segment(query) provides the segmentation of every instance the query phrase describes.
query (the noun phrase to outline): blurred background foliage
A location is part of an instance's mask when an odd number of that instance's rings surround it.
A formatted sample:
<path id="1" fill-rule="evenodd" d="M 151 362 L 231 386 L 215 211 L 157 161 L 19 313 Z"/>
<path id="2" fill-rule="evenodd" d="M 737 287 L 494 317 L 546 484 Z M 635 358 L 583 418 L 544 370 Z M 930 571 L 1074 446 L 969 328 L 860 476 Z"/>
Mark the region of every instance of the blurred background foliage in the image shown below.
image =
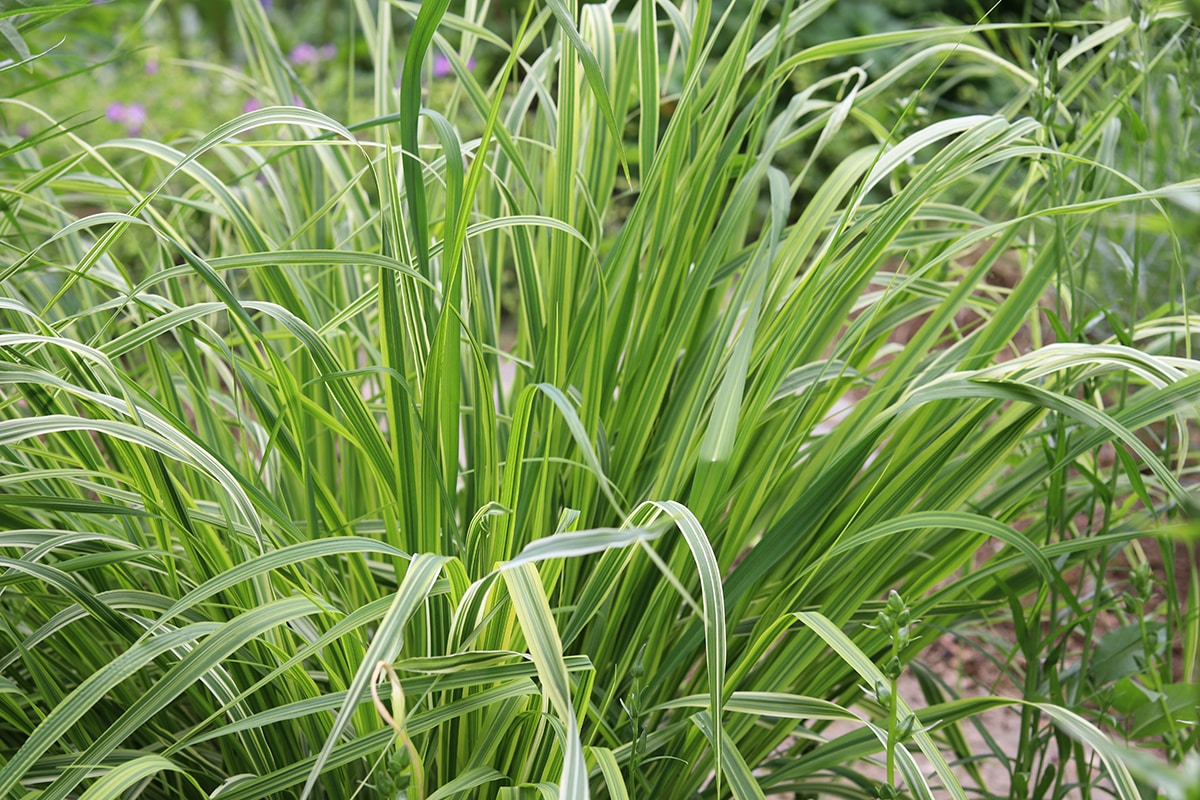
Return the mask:
<path id="1" fill-rule="evenodd" d="M 262 0 L 295 76 L 294 97 L 261 97 L 246 72 L 229 0 L 129 2 L 122 0 L 72 0 L 51 3 L 11 0 L 7 15 L 31 28 L 57 16 L 27 44 L 19 44 L 19 30 L 0 43 L 12 57 L 45 50 L 36 71 L 9 70 L 4 74 L 15 98 L 55 84 L 54 100 L 42 107 L 103 139 L 125 133 L 185 144 L 220 122 L 268 103 L 311 105 L 337 119 L 358 122 L 371 117 L 372 62 L 356 22 L 355 4 L 338 0 Z M 1040 38 L 1019 23 L 1064 18 L 1101 21 L 1139 14 L 1139 0 L 1002 0 L 989 4 L 973 0 L 880 0 L 836 3 L 798 34 L 801 46 L 922 26 L 1009 23 L 1015 27 L 979 33 L 989 47 L 1051 84 L 1066 82 L 1045 69 L 1050 57 L 1079 41 L 1079 28 L 1045 29 Z M 1126 102 L 1121 116 L 1134 141 L 1116 152 L 1115 168 L 1152 186 L 1189 178 L 1187 152 L 1195 149 L 1187 110 L 1196 109 L 1200 45 L 1193 36 L 1160 54 L 1171 61 L 1144 72 L 1145 86 Z M 1140 266 L 1171 261 L 1153 257 L 1171 246 L 1165 228 L 1157 235 L 1144 224 L 1128 224 L 1126 234 L 1111 236 L 1089 255 L 1078 283 L 1077 308 L 1090 308 L 1097 337 L 1111 335 L 1113 315 L 1130 317 L 1112 298 L 1126 298 L 1133 286 L 1143 309 L 1183 303 L 1178 287 L 1199 285 L 1200 253 L 1183 252 L 1184 276 Z M 982 65 L 962 64 L 935 74 L 926 84 L 905 70 L 890 91 L 857 107 L 859 115 L 885 117 L 907 110 L 905 128 L 893 132 L 899 136 L 947 116 L 991 112 L 1004 105 L 1012 85 Z M 890 47 L 855 55 L 819 60 L 798 69 L 777 99 L 780 110 L 794 92 L 855 65 L 878 77 L 914 53 L 904 48 Z M 813 193 L 849 154 L 873 142 L 869 127 L 852 125 L 821 151 L 796 194 L 791 218 L 794 222 Z M 1098 85 L 1118 87 L 1141 68 L 1139 47 L 1121 42 L 1100 75 Z M 526 4 L 516 0 L 472 3 L 472 8 L 486 6 L 490 29 L 504 39 L 512 35 Z M 429 104 L 435 108 L 457 90 L 435 47 L 427 61 Z M 712 15 L 729 17 L 717 38 L 719 52 L 743 25 L 749 4 L 717 0 Z M 0 113 L 0 129 L 22 138 L 46 129 L 8 105 Z M 486 76 L 499 70 L 504 54 L 482 41 L 475 43 L 473 66 Z M 1200 238 L 1200 209 L 1185 207 L 1174 221 L 1185 241 Z M 1059 140 L 1075 134 L 1064 116 L 1046 113 L 1046 120 Z M 769 4 L 757 24 L 762 33 L 778 22 L 779 4 Z M 395 41 L 403 48 L 412 18 L 396 14 Z M 615 17 L 634 8 L 634 0 L 620 0 Z M 796 146 L 790 156 L 799 165 L 809 154 Z M 1076 106 L 1098 101 L 1084 92 L 1077 95 Z M 669 116 L 674 97 L 663 96 L 663 117 Z M 91 72 L 91 81 L 68 80 L 79 72 Z M 636 137 L 636 122 L 630 119 L 625 133 Z M 398 4 L 414 14 L 420 2 Z M 535 41 L 526 58 L 531 61 L 540 51 Z M 769 201 L 761 199 L 762 220 Z"/>

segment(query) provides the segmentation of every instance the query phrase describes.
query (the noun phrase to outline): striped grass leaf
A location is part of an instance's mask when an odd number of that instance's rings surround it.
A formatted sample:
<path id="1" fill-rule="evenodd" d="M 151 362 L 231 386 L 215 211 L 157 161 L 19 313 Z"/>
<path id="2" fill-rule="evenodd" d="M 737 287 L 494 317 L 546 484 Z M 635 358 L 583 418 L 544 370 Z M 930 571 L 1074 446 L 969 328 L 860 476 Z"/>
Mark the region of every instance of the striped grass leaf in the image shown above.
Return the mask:
<path id="1" fill-rule="evenodd" d="M 601 747 L 586 747 L 585 756 L 594 761 L 602 776 L 609 795 L 616 800 L 628 800 L 629 796 L 619 763 L 610 749 Z"/>
<path id="2" fill-rule="evenodd" d="M 837 655 L 851 665 L 866 684 L 872 687 L 887 684 L 887 679 L 879 667 L 838 628 L 822 615 L 815 612 L 797 612 L 795 616 L 822 639 Z M 964 790 L 935 743 L 926 731 L 914 728 L 912 735 L 924 756 L 929 760 L 942 783 L 944 790 L 952 797 L 965 799 L 966 795 Z M 913 716 L 913 711 L 902 698 L 896 698 L 900 713 L 905 716 Z M 920 771 L 910 768 L 908 777 L 920 777 Z M 924 779 L 917 781 L 917 786 L 924 786 Z M 888 736 L 884 735 L 882 741 L 886 744 Z M 910 788 L 917 788 L 910 783 Z"/>
<path id="3" fill-rule="evenodd" d="M 503 576 L 545 693 L 564 727 L 562 770 L 558 783 L 559 796 L 576 800 L 586 800 L 590 794 L 579 729 L 570 695 L 570 687 L 562 650 L 562 646 L 540 578 L 532 564 L 526 563 L 502 570 Z"/>
<path id="4" fill-rule="evenodd" d="M 459 669 L 443 677 L 405 678 L 405 684 L 414 696 L 421 697 L 435 690 L 447 690 L 495 684 L 492 688 L 466 696 L 461 700 L 431 709 L 415 711 L 407 719 L 406 728 L 410 733 L 417 734 L 435 729 L 449 720 L 509 699 L 535 695 L 537 690 L 530 679 L 536 676 L 536 669 L 532 664 L 518 663 L 467 670 Z M 182 740 L 174 749 L 179 749 L 244 731 L 338 710 L 346 704 L 347 692 L 343 691 L 286 704 L 242 718 L 237 721 Z M 591 668 L 586 660 L 579 657 L 567 657 L 566 662 L 568 672 L 580 672 Z M 391 699 L 391 687 L 383 686 L 378 689 L 379 699 Z M 365 708 L 373 699 L 360 697 L 358 705 Z M 304 776 L 299 774 L 295 783 L 300 783 Z"/>
<path id="5" fill-rule="evenodd" d="M 134 703 L 84 752 L 78 756 L 73 767 L 64 771 L 44 792 L 50 797 L 66 797 L 87 775 L 89 765 L 101 762 L 125 739 L 204 676 L 213 675 L 214 683 L 220 682 L 220 662 L 253 639 L 283 623 L 317 611 L 316 607 L 306 598 L 285 598 L 246 612 L 223 625 L 187 654 L 148 691 Z"/>
<path id="6" fill-rule="evenodd" d="M 125 791 L 161 772 L 184 772 L 181 767 L 164 757 L 153 755 L 144 755 L 115 767 L 107 772 L 92 784 L 88 788 L 80 797 L 89 800 L 110 800 L 121 797 Z M 193 786 L 199 790 L 199 786 L 192 781 Z"/>
<path id="7" fill-rule="evenodd" d="M 39 418 L 0 421 L 0 444 L 11 444 L 33 437 L 72 431 L 90 430 L 99 432 L 143 446 L 185 463 L 193 464 L 212 477 L 233 500 L 258 543 L 262 547 L 260 521 L 256 510 L 231 474 L 206 452 L 173 431 L 158 435 L 138 426 L 114 421 L 91 420 L 65 415 L 54 415 Z"/>
<path id="8" fill-rule="evenodd" d="M 428 796 L 428 800 L 447 800 L 454 797 L 463 795 L 478 787 L 500 780 L 504 780 L 505 776 L 493 769 L 485 767 L 479 767 L 466 771 L 460 776 L 449 782 Z"/>
<path id="9" fill-rule="evenodd" d="M 87 714 L 93 705 L 117 683 L 125 679 L 139 667 L 177 646 L 186 642 L 194 641 L 212 633 L 220 627 L 215 623 L 198 623 L 193 625 L 164 633 L 146 642 L 135 644 L 81 684 L 69 696 L 70 702 L 58 705 L 38 726 L 21 748 L 12 755 L 0 770 L 0 789 L 7 793 L 17 786 L 26 773 L 66 732 L 77 720 Z"/>
<path id="10" fill-rule="evenodd" d="M 581 60 L 586 78 L 601 114 L 609 127 L 610 134 L 616 139 L 620 139 L 620 130 L 596 56 L 584 41 L 566 4 L 561 0 L 548 0 L 547 4 L 560 28 L 565 34 L 575 52 Z"/>
<path id="11" fill-rule="evenodd" d="M 277 570 L 286 565 L 298 564 L 311 559 L 332 556 L 341 556 L 353 553 L 372 553 L 385 554 L 401 559 L 409 559 L 408 555 L 385 544 L 368 539 L 348 536 L 303 542 L 269 552 L 224 571 L 194 589 L 174 603 L 158 620 L 159 625 L 183 614 L 196 605 L 234 585 Z"/>
<path id="12" fill-rule="evenodd" d="M 707 711 L 700 711 L 691 719 L 703 733 L 714 749 L 720 748 L 724 751 L 716 758 L 717 763 L 724 766 L 724 772 L 716 775 L 716 789 L 719 794 L 723 790 L 720 781 L 722 773 L 728 782 L 729 789 L 736 800 L 762 800 L 765 796 L 762 789 L 754 777 L 749 766 L 739 752 L 730 742 L 730 737 L 717 731 Z"/>
<path id="13" fill-rule="evenodd" d="M 835 703 L 819 699 L 774 692 L 742 692 L 734 691 L 723 706 L 725 710 L 732 713 L 798 719 L 819 719 L 857 721 L 859 716 Z M 687 707 L 701 707 L 707 704 L 707 697 L 700 694 L 666 701 L 660 708 Z"/>
<path id="14" fill-rule="evenodd" d="M 404 627 L 429 593 L 446 557 L 415 553 L 387 613 L 381 621 L 347 691 L 345 700 L 318 755 L 314 760 L 301 793 L 302 798 L 308 797 L 313 790 L 359 703 L 365 696 L 378 664 L 394 661 L 402 648 Z"/>

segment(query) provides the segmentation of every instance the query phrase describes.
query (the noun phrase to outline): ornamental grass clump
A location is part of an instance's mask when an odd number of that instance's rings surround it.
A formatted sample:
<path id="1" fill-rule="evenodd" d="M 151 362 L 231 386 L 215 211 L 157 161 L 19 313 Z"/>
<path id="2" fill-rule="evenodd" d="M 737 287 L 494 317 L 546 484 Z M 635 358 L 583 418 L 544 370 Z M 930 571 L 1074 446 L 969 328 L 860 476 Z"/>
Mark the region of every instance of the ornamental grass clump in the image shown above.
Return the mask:
<path id="1" fill-rule="evenodd" d="M 232 2 L 253 107 L 192 136 L 104 139 L 45 108 L 58 67 L 50 52 L 31 58 L 26 90 L 1 100 L 3 114 L 36 133 L 3 138 L 0 318 L 0 797 L 409 797 L 968 796 L 981 777 L 964 731 L 984 710 L 1015 705 L 1029 736 L 1004 763 L 1015 786 L 1194 798 L 1196 713 L 1177 698 L 1194 685 L 1200 618 L 1192 514 L 1200 363 L 1192 357 L 1190 216 L 1200 191 L 1188 121 L 1158 174 L 1145 168 L 1154 96 L 1171 66 L 1182 115 L 1194 120 L 1195 31 L 1183 8 L 1095 6 L 1053 23 L 938 25 L 817 43 L 805 32 L 834 2 L 523 3 L 504 37 L 492 32 L 486 3 L 357 3 L 346 49 L 371 68 L 345 77 L 349 117 L 304 85 L 261 2 Z M 942 631 L 963 637 L 1004 615 L 1030 675 L 1063 659 L 1063 674 L 1025 682 L 1018 697 L 959 697 L 933 679 L 907 698 L 899 678 Z M 1161 550 L 1175 596 L 1137 606 L 1146 657 L 1101 674 L 1069 648 L 1071 630 L 1092 631 L 1121 587 L 1121 571 L 1096 568 L 1147 549 Z M 1083 266 L 1112 258 L 1161 282 L 1157 305 L 1102 296 Z M 1037 741 L 1061 741 L 1049 783 Z M 6 15 L 22 38 L 42 17 Z M 1124 706 L 1097 704 L 1125 680 Z M 886 780 L 871 778 L 868 759 L 886 762 Z"/>

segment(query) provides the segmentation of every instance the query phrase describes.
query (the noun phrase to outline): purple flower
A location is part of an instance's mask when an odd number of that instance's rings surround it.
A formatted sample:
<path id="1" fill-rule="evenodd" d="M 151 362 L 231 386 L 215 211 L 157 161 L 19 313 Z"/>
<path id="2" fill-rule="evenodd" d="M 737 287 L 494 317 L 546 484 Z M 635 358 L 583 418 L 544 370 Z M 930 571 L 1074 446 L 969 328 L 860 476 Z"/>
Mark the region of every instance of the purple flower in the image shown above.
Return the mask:
<path id="1" fill-rule="evenodd" d="M 147 118 L 146 110 L 142 104 L 138 103 L 127 104 L 119 102 L 113 102 L 106 109 L 106 117 L 109 121 L 125 125 L 127 132 L 131 135 L 138 135 Z"/>
<path id="2" fill-rule="evenodd" d="M 449 77 L 453 75 L 453 66 L 448 56 L 442 54 L 438 54 L 433 57 L 432 74 L 433 78 L 437 79 Z M 467 71 L 473 71 L 477 64 L 475 57 L 469 57 L 465 64 Z M 398 77 L 396 84 L 398 89 L 403 83 L 403 75 Z"/>
<path id="3" fill-rule="evenodd" d="M 147 60 L 144 66 L 145 75 L 156 75 L 159 71 L 160 65 L 157 59 L 152 58 Z"/>
<path id="4" fill-rule="evenodd" d="M 148 117 L 145 107 L 139 103 L 133 103 L 127 104 L 119 102 L 112 102 L 106 109 L 106 117 L 109 121 L 125 125 L 128 135 L 137 136 L 141 131 Z"/>
<path id="5" fill-rule="evenodd" d="M 330 43 L 326 43 L 319 48 L 318 53 L 320 60 L 326 61 L 336 58 L 337 54 L 337 48 L 336 44 Z"/>
<path id="6" fill-rule="evenodd" d="M 242 113 L 250 113 L 264 107 L 257 97 L 251 97 L 245 101 L 242 107 Z"/>
<path id="7" fill-rule="evenodd" d="M 20 123 L 16 129 L 16 134 L 19 139 L 24 139 L 29 138 L 31 131 L 30 126 L 26 123 Z"/>
<path id="8" fill-rule="evenodd" d="M 294 66 L 298 66 L 306 64 L 316 64 L 320 59 L 320 55 L 316 47 L 309 43 L 305 42 L 297 45 L 293 48 L 289 54 L 288 59 Z"/>
<path id="9" fill-rule="evenodd" d="M 260 0 L 260 4 L 264 10 L 268 11 L 272 9 L 273 5 L 273 0 Z"/>
<path id="10" fill-rule="evenodd" d="M 453 73 L 453 68 L 450 59 L 445 55 L 439 54 L 434 57 L 432 72 L 434 78 L 442 78 L 451 76 Z M 476 61 L 474 57 L 470 57 L 465 64 L 468 71 L 473 71 L 476 65 Z"/>
<path id="11" fill-rule="evenodd" d="M 139 103 L 131 103 L 126 108 L 125 124 L 128 132 L 134 136 L 138 135 L 147 119 L 147 113 L 145 107 Z"/>

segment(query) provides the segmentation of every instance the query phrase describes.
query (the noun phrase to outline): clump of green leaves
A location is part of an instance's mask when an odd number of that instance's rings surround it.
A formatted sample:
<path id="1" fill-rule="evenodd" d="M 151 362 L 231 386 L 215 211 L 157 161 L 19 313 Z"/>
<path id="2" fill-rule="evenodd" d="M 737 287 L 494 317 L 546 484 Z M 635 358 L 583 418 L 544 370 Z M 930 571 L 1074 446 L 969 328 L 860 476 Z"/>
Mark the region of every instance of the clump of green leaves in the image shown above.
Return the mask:
<path id="1" fill-rule="evenodd" d="M 41 135 L 6 130 L 0 280 L 0 796 L 202 792 L 228 800 L 377 791 L 410 796 L 732 796 L 871 790 L 853 765 L 884 752 L 888 787 L 963 797 L 959 726 L 987 709 L 1017 703 L 1034 731 L 1052 723 L 1084 786 L 1105 778 L 1124 799 L 1150 774 L 1182 798 L 1196 729 L 1166 688 L 1195 675 L 1142 684 L 1166 698 L 1172 766 L 1114 744 L 1089 697 L 1027 671 L 1022 698 L 942 698 L 914 711 L 895 688 L 924 645 L 910 627 L 965 631 L 1005 612 L 1029 666 L 1072 656 L 1034 632 L 1094 618 L 1064 577 L 1163 526 L 1186 539 L 1196 462 L 1186 449 L 1200 396 L 1176 207 L 1200 191 L 1193 172 L 1153 180 L 1124 171 L 1122 121 L 1193 30 L 1175 6 L 1054 23 L 1075 38 L 1031 64 L 1028 28 L 950 25 L 804 45 L 800 36 L 832 3 L 738 4 L 744 25 L 711 4 L 530 3 L 507 39 L 489 32 L 486 6 L 355 4 L 357 39 L 373 76 L 341 118 L 292 102 L 310 95 L 260 2 L 234 0 L 232 17 L 259 108 L 168 141 L 76 131 L 29 99 L 0 99 L 0 107 L 41 119 Z M 1098 342 L 1079 264 L 1131 223 L 1141 240 L 1127 255 L 1148 269 L 1154 252 L 1179 290 L 1153 309 L 1137 304 Z M 967 112 L 934 103 L 949 83 L 985 73 L 1002 102 Z M 1197 652 L 1196 570 L 1184 599 L 1163 609 L 1164 624 Z M 1133 41 L 1154 54 L 1126 92 L 1109 57 Z M 864 687 L 887 707 L 886 729 L 855 711 Z M 853 63 L 881 47 L 894 48 L 890 67 Z M 837 719 L 853 730 L 826 742 L 826 724 Z M 430 85 L 435 52 L 452 72 Z M 983 564 L 974 557 L 989 540 L 1000 549 Z M 829 169 L 821 158 L 852 141 Z"/>

